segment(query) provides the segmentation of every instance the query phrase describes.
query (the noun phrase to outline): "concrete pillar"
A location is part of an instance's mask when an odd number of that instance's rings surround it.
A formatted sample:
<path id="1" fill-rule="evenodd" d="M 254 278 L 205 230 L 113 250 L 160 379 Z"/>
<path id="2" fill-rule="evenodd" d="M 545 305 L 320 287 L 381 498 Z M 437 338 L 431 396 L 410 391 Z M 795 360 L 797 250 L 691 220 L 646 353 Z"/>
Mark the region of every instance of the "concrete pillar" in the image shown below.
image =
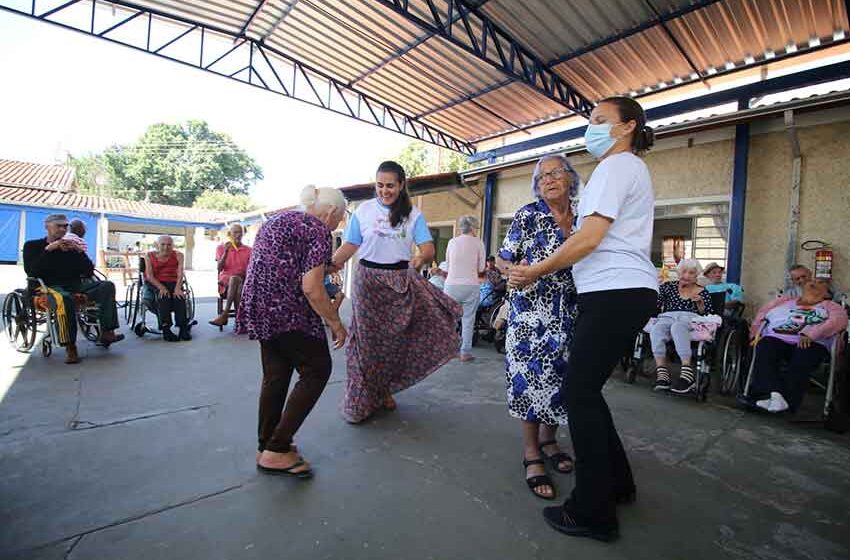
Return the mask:
<path id="1" fill-rule="evenodd" d="M 108 248 L 109 230 L 109 221 L 105 214 L 101 214 L 98 218 L 97 223 L 96 239 L 95 240 L 96 245 L 97 265 L 100 268 L 105 269 L 106 265 L 104 253 Z"/>
<path id="2" fill-rule="evenodd" d="M 193 270 L 193 256 L 195 244 L 194 234 L 195 232 L 195 227 L 186 227 L 184 230 L 185 247 L 184 264 L 185 270 Z"/>

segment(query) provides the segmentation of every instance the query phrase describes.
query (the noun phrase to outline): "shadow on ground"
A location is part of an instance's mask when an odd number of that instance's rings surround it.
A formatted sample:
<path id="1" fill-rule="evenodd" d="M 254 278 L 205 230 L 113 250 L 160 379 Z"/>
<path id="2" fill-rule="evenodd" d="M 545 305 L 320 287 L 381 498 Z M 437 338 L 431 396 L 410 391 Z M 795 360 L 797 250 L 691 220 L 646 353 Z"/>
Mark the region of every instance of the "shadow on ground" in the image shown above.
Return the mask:
<path id="1" fill-rule="evenodd" d="M 451 363 L 419 385 L 399 395 L 399 410 L 355 427 L 344 423 L 337 412 L 344 385 L 344 355 L 334 354 L 335 373 L 316 410 L 299 433 L 298 444 L 317 470 L 311 482 L 262 477 L 254 469 L 256 406 L 259 382 L 259 357 L 256 343 L 205 325 L 215 309 L 209 302 L 199 304 L 200 324 L 191 343 L 171 343 L 133 337 L 107 351 L 82 343 L 84 363 L 73 367 L 61 364 L 61 351 L 49 359 L 0 350 L 1 374 L 10 386 L 0 405 L 0 557 L 30 559 L 140 559 L 333 558 L 348 559 L 563 558 L 686 558 L 845 559 L 850 557 L 850 439 L 778 419 L 746 414 L 715 398 L 702 406 L 689 399 L 653 394 L 645 381 L 632 387 L 613 379 L 605 390 L 633 463 L 639 486 L 638 503 L 621 509 L 622 540 L 613 545 L 569 539 L 546 528 L 539 514 L 545 503 L 531 496 L 523 481 L 518 423 L 507 416 L 504 400 L 502 357 L 488 347 L 476 349 L 477 360 L 469 364 Z M 555 478 L 561 496 L 571 488 L 570 475 Z"/>

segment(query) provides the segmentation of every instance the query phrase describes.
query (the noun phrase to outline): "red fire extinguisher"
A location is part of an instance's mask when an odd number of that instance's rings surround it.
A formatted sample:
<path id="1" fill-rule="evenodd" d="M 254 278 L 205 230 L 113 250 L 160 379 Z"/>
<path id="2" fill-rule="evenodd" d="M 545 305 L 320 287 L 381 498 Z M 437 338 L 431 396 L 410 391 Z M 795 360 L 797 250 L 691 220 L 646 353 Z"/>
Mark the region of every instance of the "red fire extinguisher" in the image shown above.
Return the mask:
<path id="1" fill-rule="evenodd" d="M 801 248 L 808 251 L 815 251 L 814 266 L 814 277 L 820 279 L 831 280 L 833 267 L 834 253 L 827 243 L 813 240 L 803 243 Z"/>

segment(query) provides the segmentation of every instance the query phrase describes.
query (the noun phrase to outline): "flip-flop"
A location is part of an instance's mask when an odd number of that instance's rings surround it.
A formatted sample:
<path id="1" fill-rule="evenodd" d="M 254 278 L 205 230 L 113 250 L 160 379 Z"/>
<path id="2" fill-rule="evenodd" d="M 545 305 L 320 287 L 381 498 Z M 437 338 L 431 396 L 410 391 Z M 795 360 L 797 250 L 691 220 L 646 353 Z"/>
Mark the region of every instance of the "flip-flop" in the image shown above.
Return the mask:
<path id="1" fill-rule="evenodd" d="M 300 460 L 288 468 L 273 468 L 267 467 L 257 464 L 257 470 L 262 473 L 271 475 L 282 476 L 290 476 L 301 479 L 307 479 L 312 478 L 313 474 L 312 470 L 300 471 L 294 471 L 292 470 L 304 465 L 304 462 Z"/>

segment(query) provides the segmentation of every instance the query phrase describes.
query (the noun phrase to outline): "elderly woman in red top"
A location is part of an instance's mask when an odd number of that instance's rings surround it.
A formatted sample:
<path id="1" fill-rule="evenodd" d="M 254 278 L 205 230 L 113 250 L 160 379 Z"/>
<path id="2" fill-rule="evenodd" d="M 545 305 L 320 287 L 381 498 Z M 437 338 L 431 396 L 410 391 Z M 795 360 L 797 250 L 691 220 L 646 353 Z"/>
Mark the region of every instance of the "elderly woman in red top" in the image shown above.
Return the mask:
<path id="1" fill-rule="evenodd" d="M 228 239 L 226 243 L 218 246 L 216 252 L 216 258 L 218 270 L 218 286 L 220 296 L 226 298 L 221 314 L 209 322 L 211 325 L 220 327 L 226 325 L 231 308 L 241 300 L 242 287 L 251 255 L 252 248 L 242 243 L 244 229 L 240 224 L 235 223 L 230 226 L 227 235 Z"/>
<path id="2" fill-rule="evenodd" d="M 311 476 L 310 466 L 298 453 L 292 443 L 293 437 L 319 398 L 331 373 L 331 359 L 322 319 L 328 324 L 332 332 L 335 350 L 342 347 L 348 335 L 324 286 L 326 266 L 331 260 L 331 233 L 338 225 L 344 214 L 346 201 L 339 190 L 309 186 L 301 192 L 302 211 L 284 211 L 263 224 L 257 235 L 243 290 L 243 296 L 237 312 L 237 331 L 259 341 L 263 373 L 259 409 L 257 469 L 264 473 L 307 478 Z M 299 378 L 287 399 L 287 394 L 293 370 L 298 370 Z"/>
<path id="3" fill-rule="evenodd" d="M 157 305 L 157 310 L 163 337 L 167 341 L 191 340 L 187 316 L 185 294 L 182 288 L 182 283 L 184 272 L 184 256 L 173 248 L 173 239 L 167 235 L 163 235 L 158 238 L 156 246 L 157 251 L 150 252 L 145 255 L 145 280 L 156 291 Z M 175 334 L 170 328 L 176 324 L 179 330 L 179 334 Z M 172 313 L 175 318 L 172 322 Z"/>

